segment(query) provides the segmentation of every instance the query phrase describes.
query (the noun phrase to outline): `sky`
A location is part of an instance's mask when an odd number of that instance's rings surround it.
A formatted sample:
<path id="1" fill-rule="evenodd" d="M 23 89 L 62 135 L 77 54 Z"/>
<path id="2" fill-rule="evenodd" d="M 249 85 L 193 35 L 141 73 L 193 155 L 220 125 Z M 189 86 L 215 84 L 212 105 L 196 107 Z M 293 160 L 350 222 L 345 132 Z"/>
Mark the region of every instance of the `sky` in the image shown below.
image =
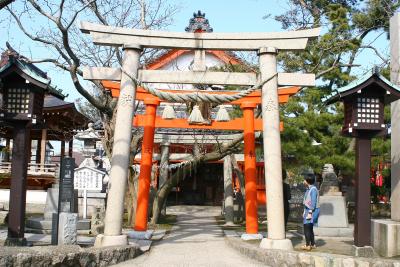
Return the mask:
<path id="1" fill-rule="evenodd" d="M 214 32 L 261 32 L 282 31 L 280 23 L 274 21 L 274 16 L 284 13 L 288 9 L 286 1 L 272 0 L 198 0 L 189 1 L 173 0 L 169 2 L 180 6 L 180 9 L 173 19 L 173 24 L 169 26 L 166 30 L 171 31 L 183 32 L 194 12 L 200 10 L 205 13 Z M 40 58 L 49 55 L 49 51 L 36 45 L 25 37 L 23 33 L 17 27 L 10 24 L 10 18 L 8 12 L 0 10 L 0 50 L 5 49 L 5 40 L 8 40 L 12 46 L 25 55 L 34 58 Z M 68 101 L 75 101 L 80 96 L 73 87 L 70 76 L 51 65 L 40 64 L 39 67 L 46 71 L 52 80 L 52 84 L 62 89 L 65 93 L 70 95 L 65 99 Z M 360 76 L 373 67 L 373 65 L 382 63 L 372 51 L 363 51 L 362 55 L 355 63 L 363 65 L 356 69 L 353 74 Z M 383 55 L 388 56 L 389 52 L 389 43 L 385 35 L 373 34 L 367 38 L 366 43 L 371 43 L 378 48 Z M 36 18 L 32 18 L 32 23 L 47 23 L 42 20 Z M 17 1 L 12 5 L 17 5 L 22 2 Z M 265 15 L 271 15 L 265 19 Z"/>
<path id="2" fill-rule="evenodd" d="M 205 13 L 214 32 L 261 32 L 282 31 L 280 23 L 274 21 L 274 16 L 284 13 L 288 8 L 286 1 L 272 0 L 202 0 L 192 1 L 172 0 L 168 3 L 179 5 L 180 9 L 173 19 L 173 24 L 169 26 L 166 30 L 171 31 L 183 32 L 194 12 L 200 10 Z M 15 25 L 11 27 L 8 13 L 3 9 L 0 13 L 0 35 L 2 42 L 0 45 L 1 50 L 5 48 L 5 43 L 4 39 L 9 41 L 13 47 L 25 55 L 36 59 L 48 55 L 49 51 L 36 45 L 25 37 L 23 33 Z M 75 101 L 80 96 L 73 87 L 70 77 L 67 73 L 63 72 L 51 65 L 41 64 L 38 66 L 45 71 L 47 71 L 52 80 L 52 84 L 62 89 L 68 96 L 66 101 Z M 374 65 L 383 62 L 377 58 L 372 50 L 370 51 L 363 51 L 362 55 L 356 63 L 363 66 L 354 70 L 354 75 L 361 75 L 370 69 Z M 383 55 L 388 55 L 389 51 L 388 42 L 385 35 L 378 36 L 373 34 L 368 38 L 367 43 L 372 42 L 375 44 Z M 33 18 L 31 23 L 46 23 L 46 22 Z M 19 4 L 17 0 L 13 5 Z M 270 15 L 267 19 L 264 17 Z"/>

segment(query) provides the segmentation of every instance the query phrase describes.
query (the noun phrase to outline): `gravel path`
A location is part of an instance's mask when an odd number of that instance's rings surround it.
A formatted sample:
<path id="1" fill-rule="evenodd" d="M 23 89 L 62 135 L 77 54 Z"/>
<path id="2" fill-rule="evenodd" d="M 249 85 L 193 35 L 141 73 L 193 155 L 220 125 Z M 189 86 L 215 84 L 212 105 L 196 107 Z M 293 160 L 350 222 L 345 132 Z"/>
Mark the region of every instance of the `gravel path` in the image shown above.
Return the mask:
<path id="1" fill-rule="evenodd" d="M 265 266 L 260 263 L 246 257 L 229 247 L 225 243 L 222 231 L 217 225 L 215 220 L 215 216 L 219 215 L 220 207 L 194 206 L 181 206 L 169 211 L 177 216 L 177 222 L 172 231 L 159 242 L 152 243 L 151 251 L 131 260 L 114 266 L 144 266 L 148 267 L 157 266 L 161 266 L 165 267 L 172 266 L 176 267 L 185 266 L 227 266 L 231 267 L 238 266 L 242 267 L 253 266 Z"/>

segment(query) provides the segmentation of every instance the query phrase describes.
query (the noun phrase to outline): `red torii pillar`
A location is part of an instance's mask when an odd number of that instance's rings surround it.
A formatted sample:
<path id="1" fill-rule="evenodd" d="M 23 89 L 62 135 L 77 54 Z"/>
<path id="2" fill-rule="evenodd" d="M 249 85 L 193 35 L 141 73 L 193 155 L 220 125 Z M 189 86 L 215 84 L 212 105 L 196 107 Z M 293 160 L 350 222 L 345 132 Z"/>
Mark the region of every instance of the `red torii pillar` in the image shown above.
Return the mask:
<path id="1" fill-rule="evenodd" d="M 158 99 L 151 98 L 143 100 L 146 107 L 146 116 L 145 120 L 143 141 L 142 146 L 141 159 L 139 180 L 137 204 L 135 224 L 134 229 L 137 231 L 146 231 L 147 229 L 149 195 L 152 166 L 153 149 L 154 141 L 155 126 L 156 114 L 156 109 L 160 102 Z"/>
<path id="2" fill-rule="evenodd" d="M 246 223 L 246 234 L 258 234 L 258 226 L 257 203 L 256 165 L 255 144 L 254 112 L 255 106 L 256 108 L 256 103 L 252 102 L 243 102 L 241 105 L 241 109 L 243 110 L 244 128 L 244 151 L 245 183 L 245 201 Z"/>

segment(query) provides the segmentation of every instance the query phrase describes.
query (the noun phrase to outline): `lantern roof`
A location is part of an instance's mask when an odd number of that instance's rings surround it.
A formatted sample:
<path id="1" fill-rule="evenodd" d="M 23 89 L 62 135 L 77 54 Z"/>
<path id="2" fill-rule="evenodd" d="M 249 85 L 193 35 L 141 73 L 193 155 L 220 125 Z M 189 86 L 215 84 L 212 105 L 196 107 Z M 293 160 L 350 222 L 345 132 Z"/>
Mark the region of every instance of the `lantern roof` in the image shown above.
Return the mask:
<path id="1" fill-rule="evenodd" d="M 385 90 L 384 99 L 385 104 L 395 101 L 400 98 L 400 87 L 391 82 L 382 75 L 376 67 L 370 71 L 360 78 L 354 81 L 343 87 L 335 89 L 333 93 L 322 99 L 325 104 L 331 104 L 357 93 L 366 88 L 370 88 L 370 90 L 375 92 Z"/>
<path id="2" fill-rule="evenodd" d="M 7 48 L 1 55 L 0 64 L 0 78 L 4 77 L 8 75 L 13 72 L 15 72 L 19 75 L 37 86 L 42 88 L 46 91 L 52 95 L 56 96 L 57 98 L 64 99 L 65 95 L 58 89 L 50 85 L 51 79 L 47 75 L 47 73 L 43 71 L 39 68 L 30 62 L 27 58 L 20 54 L 10 46 L 8 42 L 6 42 Z"/>

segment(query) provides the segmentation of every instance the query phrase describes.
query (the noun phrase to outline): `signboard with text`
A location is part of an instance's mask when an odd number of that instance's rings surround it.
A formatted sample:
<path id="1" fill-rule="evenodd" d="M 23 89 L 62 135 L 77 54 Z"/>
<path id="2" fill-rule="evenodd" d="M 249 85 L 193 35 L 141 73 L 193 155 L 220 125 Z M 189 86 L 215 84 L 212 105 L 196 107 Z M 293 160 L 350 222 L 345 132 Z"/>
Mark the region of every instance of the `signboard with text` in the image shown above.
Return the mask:
<path id="1" fill-rule="evenodd" d="M 96 169 L 91 167 L 81 167 L 76 169 L 75 168 L 74 181 L 74 187 L 75 189 L 84 190 L 102 190 L 103 180 L 104 175 L 105 177 L 105 172 Z"/>
<path id="2" fill-rule="evenodd" d="M 61 192 L 60 197 L 60 201 L 63 202 L 73 202 L 74 194 L 74 176 L 75 160 L 76 159 L 68 157 L 64 157 L 61 164 L 60 177 L 60 190 Z"/>

